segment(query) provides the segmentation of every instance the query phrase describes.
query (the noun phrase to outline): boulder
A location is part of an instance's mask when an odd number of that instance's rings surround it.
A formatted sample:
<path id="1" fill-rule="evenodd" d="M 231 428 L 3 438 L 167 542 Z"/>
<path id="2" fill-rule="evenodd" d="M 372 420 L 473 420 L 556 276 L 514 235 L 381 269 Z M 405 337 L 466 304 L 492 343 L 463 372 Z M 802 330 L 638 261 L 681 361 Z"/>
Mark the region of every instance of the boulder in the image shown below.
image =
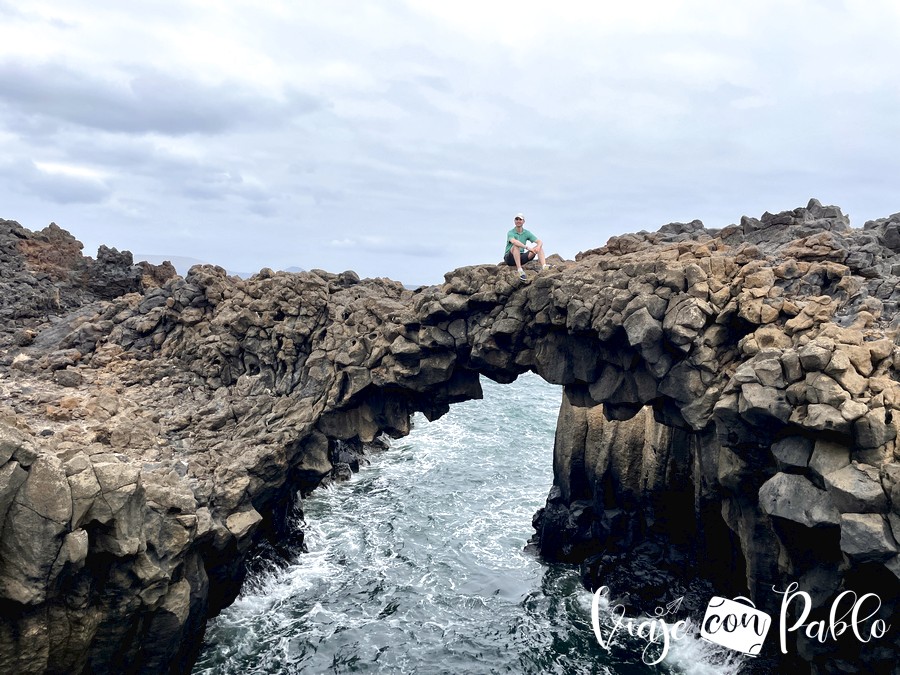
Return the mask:
<path id="1" fill-rule="evenodd" d="M 794 467 L 795 468 L 804 468 L 808 466 L 814 449 L 814 442 L 809 438 L 797 436 L 789 436 L 779 441 L 772 446 L 772 453 L 782 468 Z"/>
<path id="2" fill-rule="evenodd" d="M 815 443 L 812 455 L 809 462 L 809 466 L 816 476 L 821 478 L 831 473 L 839 470 L 850 464 L 850 450 L 842 443 L 821 439 Z"/>
<path id="3" fill-rule="evenodd" d="M 834 504 L 841 513 L 877 513 L 885 511 L 887 507 L 887 498 L 880 481 L 878 468 L 868 465 L 854 462 L 849 465 L 825 475 L 824 479 L 827 490 Z"/>
<path id="4" fill-rule="evenodd" d="M 840 521 L 841 531 L 840 549 L 855 563 L 876 562 L 887 562 L 896 556 L 898 552 L 898 546 L 891 532 L 885 517 L 880 514 L 858 514 L 846 513 L 841 515 Z"/>
<path id="5" fill-rule="evenodd" d="M 762 512 L 769 516 L 780 518 L 811 528 L 840 525 L 841 515 L 828 492 L 818 488 L 804 476 L 784 473 L 778 473 L 763 484 L 759 491 L 759 505 Z"/>

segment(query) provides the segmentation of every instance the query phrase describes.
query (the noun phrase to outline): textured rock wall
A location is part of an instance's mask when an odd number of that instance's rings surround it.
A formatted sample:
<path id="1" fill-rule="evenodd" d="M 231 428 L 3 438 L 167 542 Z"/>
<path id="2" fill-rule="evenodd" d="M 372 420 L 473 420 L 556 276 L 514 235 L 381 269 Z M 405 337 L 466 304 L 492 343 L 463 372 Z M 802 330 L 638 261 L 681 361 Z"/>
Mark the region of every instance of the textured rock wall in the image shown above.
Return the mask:
<path id="1" fill-rule="evenodd" d="M 718 443 L 713 433 L 699 434 L 658 424 L 649 406 L 627 421 L 607 421 L 601 407 L 576 407 L 563 397 L 554 451 L 554 484 L 545 507 L 535 516 L 536 541 L 545 558 L 580 564 L 588 587 L 610 586 L 631 612 L 651 613 L 657 607 L 686 595 L 686 607 L 695 610 L 709 599 L 713 587 L 718 594 L 739 591 L 746 594 L 743 561 L 735 547 L 738 542 L 721 517 L 722 502 L 716 479 Z"/>
<path id="2" fill-rule="evenodd" d="M 839 592 L 877 593 L 885 603 L 877 617 L 896 624 L 900 530 L 896 428 L 896 241 L 899 217 L 871 223 L 860 233 L 842 228 L 833 208 L 811 207 L 743 223 L 744 228 L 720 231 L 715 241 L 739 246 L 735 256 L 725 256 L 719 275 L 702 278 L 691 265 L 684 268 L 688 294 L 703 303 L 669 301 L 664 315 L 652 317 L 653 299 L 623 315 L 620 356 L 635 347 L 643 353 L 619 374 L 610 369 L 585 394 L 567 385 L 555 446 L 555 484 L 544 509 L 535 517 L 536 539 L 545 557 L 580 563 L 590 587 L 609 585 L 637 610 L 646 611 L 685 594 L 696 614 L 713 592 L 746 595 L 777 617 L 780 598 L 772 589 L 784 589 L 794 580 L 814 598 L 810 620 L 824 619 Z M 823 645 L 799 632 L 788 652 L 801 658 L 790 666 L 827 672 L 889 672 L 900 646 L 896 632 L 876 645 L 850 637 Z M 696 223 L 611 241 L 609 247 L 636 251 L 676 232 L 697 236 Z M 630 376 L 632 392 L 657 389 L 630 421 L 612 389 L 625 390 Z M 642 377 L 662 361 L 663 382 Z M 669 364 L 672 348 L 685 349 L 687 358 Z M 605 400 L 606 406 L 575 408 L 590 401 Z M 685 323 L 697 332 L 682 339 Z M 680 312 L 681 329 L 670 320 Z M 649 283 L 660 289 L 659 276 Z M 625 402 L 642 403 L 640 395 Z"/>
<path id="3" fill-rule="evenodd" d="M 409 291 L 396 282 L 316 271 L 289 275 L 265 270 L 247 281 L 227 276 L 221 268 L 201 266 L 161 284 L 142 267 L 140 286 L 106 299 L 67 281 L 83 297 L 72 305 L 34 302 L 29 315 L 3 334 L 0 419 L 0 666 L 20 672 L 145 669 L 191 662 L 207 616 L 234 599 L 249 548 L 267 533 L 277 531 L 298 492 L 345 474 L 366 443 L 407 433 L 412 411 L 436 418 L 457 401 L 480 397 L 479 373 L 506 383 L 529 369 L 566 388 L 556 443 L 556 483 L 537 527 L 544 555 L 585 562 L 588 579 L 604 577 L 632 549 L 631 563 L 646 572 L 645 602 L 675 582 L 691 589 L 698 560 L 725 571 L 710 578 L 760 599 L 765 584 L 801 577 L 821 589 L 816 602 L 875 579 L 888 612 L 896 611 L 898 564 L 897 424 L 899 352 L 895 345 L 900 214 L 851 230 L 838 208 L 810 205 L 712 232 L 697 222 L 617 238 L 523 284 L 504 266 L 473 266 L 448 273 L 444 285 Z M 803 654 L 825 672 L 840 672 L 843 658 L 875 664 L 884 654 L 820 654 L 805 645 Z M 45 288 L 33 261 L 16 247 L 8 265 Z M 37 236 L 7 223 L 6 241 Z"/>

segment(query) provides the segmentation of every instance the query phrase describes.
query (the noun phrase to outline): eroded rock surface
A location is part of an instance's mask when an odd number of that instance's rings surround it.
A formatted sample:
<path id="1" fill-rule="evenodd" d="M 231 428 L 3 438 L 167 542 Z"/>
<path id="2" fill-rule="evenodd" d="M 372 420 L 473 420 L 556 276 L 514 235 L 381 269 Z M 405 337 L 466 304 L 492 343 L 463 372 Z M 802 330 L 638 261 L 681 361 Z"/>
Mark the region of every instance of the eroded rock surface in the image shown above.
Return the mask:
<path id="1" fill-rule="evenodd" d="M 250 544 L 278 528 L 296 493 L 348 472 L 364 444 L 407 433 L 412 411 L 436 418 L 455 402 L 480 396 L 479 373 L 505 383 L 530 369 L 565 388 L 555 448 L 555 483 L 545 510 L 535 518 L 543 555 L 583 563 L 589 584 L 627 563 L 645 572 L 634 603 L 651 602 L 697 577 L 696 569 L 765 606 L 768 587 L 796 579 L 816 587 L 818 608 L 843 589 L 878 587 L 888 618 L 897 607 L 900 474 L 896 441 L 900 354 L 895 344 L 900 262 L 900 213 L 853 231 L 839 209 L 812 202 L 805 208 L 755 219 L 715 232 L 697 221 L 618 238 L 521 284 L 506 266 L 482 265 L 451 271 L 443 285 L 411 291 L 388 279 L 360 280 L 353 272 L 262 273 L 244 281 L 212 266 L 196 266 L 183 278 L 131 264 L 130 256 L 107 253 L 88 265 L 72 243 L 62 260 L 45 260 L 18 242 L 71 236 L 54 231 L 35 234 L 5 220 L 1 225 L 4 305 L 0 426 L 0 664 L 18 672 L 117 670 L 128 664 L 154 671 L 191 662 L 207 616 L 234 599 Z M 804 642 L 796 650 L 823 672 L 841 672 L 847 663 L 884 664 L 898 648 L 896 633 L 880 643 L 829 651 Z M 89 280 L 101 257 L 117 273 L 101 284 Z M 24 310 L 6 291 L 26 288 Z"/>

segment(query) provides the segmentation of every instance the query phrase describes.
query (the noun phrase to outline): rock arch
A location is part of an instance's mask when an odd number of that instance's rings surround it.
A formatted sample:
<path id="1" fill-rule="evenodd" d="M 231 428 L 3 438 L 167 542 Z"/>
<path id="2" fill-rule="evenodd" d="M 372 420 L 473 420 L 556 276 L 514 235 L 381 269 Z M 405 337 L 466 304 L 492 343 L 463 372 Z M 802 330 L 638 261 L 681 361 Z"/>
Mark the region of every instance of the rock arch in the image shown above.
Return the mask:
<path id="1" fill-rule="evenodd" d="M 407 432 L 413 411 L 437 418 L 454 402 L 480 397 L 479 375 L 506 383 L 529 369 L 565 389 L 555 449 L 555 485 L 537 525 L 543 554 L 586 563 L 587 574 L 603 574 L 622 547 L 639 546 L 656 534 L 702 542 L 697 551 L 738 572 L 729 579 L 766 607 L 765 586 L 800 577 L 816 587 L 820 606 L 844 586 L 863 588 L 874 579 L 883 586 L 886 613 L 896 609 L 900 494 L 896 438 L 900 358 L 895 342 L 900 214 L 853 230 L 839 209 L 812 202 L 806 207 L 713 231 L 695 222 L 617 238 L 521 285 L 504 267 L 476 266 L 449 272 L 443 285 L 411 291 L 388 279 L 360 280 L 352 272 L 279 274 L 266 270 L 246 281 L 207 265 L 140 291 L 87 303 L 41 332 L 33 331 L 5 352 L 12 378 L 3 386 L 11 405 L 2 433 L 0 597 L 10 610 L 0 629 L 0 661 L 26 670 L 104 668 L 127 662 L 156 666 L 190 661 L 206 616 L 231 600 L 239 587 L 244 553 L 265 528 L 274 528 L 296 489 L 310 489 L 342 464 L 336 450 Z M 878 664 L 897 647 L 896 638 L 882 649 L 837 654 Z M 822 668 L 837 668 L 835 658 L 806 643 L 797 648 Z M 21 544 L 36 527 L 42 536 L 22 555 Z M 48 390 L 34 397 L 34 381 Z"/>

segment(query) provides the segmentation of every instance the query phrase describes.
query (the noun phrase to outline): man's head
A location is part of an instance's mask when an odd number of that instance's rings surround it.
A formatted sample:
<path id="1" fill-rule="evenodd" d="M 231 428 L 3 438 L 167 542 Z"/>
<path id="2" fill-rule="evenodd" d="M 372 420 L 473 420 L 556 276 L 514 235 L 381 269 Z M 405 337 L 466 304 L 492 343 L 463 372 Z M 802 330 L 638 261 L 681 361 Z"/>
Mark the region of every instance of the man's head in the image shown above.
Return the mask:
<path id="1" fill-rule="evenodd" d="M 524 225 L 524 216 L 522 213 L 518 213 L 515 217 L 514 220 L 516 228 L 517 227 L 523 227 Z"/>

